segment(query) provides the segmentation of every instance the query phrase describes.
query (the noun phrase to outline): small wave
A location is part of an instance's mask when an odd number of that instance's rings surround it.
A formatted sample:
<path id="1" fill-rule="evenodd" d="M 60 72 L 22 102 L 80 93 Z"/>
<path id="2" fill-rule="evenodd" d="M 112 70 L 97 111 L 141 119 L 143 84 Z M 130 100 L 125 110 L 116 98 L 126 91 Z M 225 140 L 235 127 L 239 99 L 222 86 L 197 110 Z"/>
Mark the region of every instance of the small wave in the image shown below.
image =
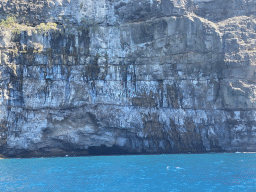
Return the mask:
<path id="1" fill-rule="evenodd" d="M 256 152 L 242 152 L 245 153 L 256 153 Z"/>
<path id="2" fill-rule="evenodd" d="M 185 168 L 178 167 L 175 167 L 175 169 L 180 170 Z"/>

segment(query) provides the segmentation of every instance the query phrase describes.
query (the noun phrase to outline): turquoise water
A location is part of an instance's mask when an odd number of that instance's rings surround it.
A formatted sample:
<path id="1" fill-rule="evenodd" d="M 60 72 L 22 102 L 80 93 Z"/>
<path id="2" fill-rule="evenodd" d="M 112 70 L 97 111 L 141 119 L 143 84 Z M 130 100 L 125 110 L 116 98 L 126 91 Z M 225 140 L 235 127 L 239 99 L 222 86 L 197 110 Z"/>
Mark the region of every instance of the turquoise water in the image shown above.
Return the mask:
<path id="1" fill-rule="evenodd" d="M 226 153 L 220 154 L 191 154 L 169 155 L 110 156 L 82 157 L 18 159 L 4 159 L 0 160 L 0 191 L 23 191 L 27 192 L 48 191 L 132 191 L 190 191 L 219 191 L 256 191 L 256 154 L 246 154 L 242 153 L 238 154 Z"/>

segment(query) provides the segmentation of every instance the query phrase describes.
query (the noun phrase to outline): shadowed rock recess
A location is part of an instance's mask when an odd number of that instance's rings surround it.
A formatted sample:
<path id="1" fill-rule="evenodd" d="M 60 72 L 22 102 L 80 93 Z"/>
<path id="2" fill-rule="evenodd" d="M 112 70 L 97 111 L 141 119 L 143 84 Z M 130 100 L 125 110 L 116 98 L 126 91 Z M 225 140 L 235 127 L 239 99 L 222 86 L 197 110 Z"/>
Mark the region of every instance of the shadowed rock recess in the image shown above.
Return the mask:
<path id="1" fill-rule="evenodd" d="M 81 155 L 136 154 L 219 152 L 226 151 L 256 151 L 256 5 L 255 0 L 77 0 L 0 0 L 0 74 L 0 155 L 7 157 L 25 157 Z"/>

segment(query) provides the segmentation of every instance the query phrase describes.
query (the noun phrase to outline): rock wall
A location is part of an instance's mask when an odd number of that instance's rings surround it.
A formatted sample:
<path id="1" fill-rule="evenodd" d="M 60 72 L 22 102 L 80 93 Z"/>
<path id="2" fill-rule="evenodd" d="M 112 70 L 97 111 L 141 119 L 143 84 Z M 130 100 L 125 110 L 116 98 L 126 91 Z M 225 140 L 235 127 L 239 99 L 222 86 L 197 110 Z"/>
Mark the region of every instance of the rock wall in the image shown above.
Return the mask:
<path id="1" fill-rule="evenodd" d="M 73 155 L 124 154 L 203 152 L 239 151 L 256 151 L 256 110 L 255 52 L 256 22 L 255 15 L 256 5 L 254 1 L 230 0 L 225 1 L 213 0 L 97 0 L 40 0 L 0 0 L 0 18 L 7 19 L 0 22 L 0 75 L 0 153 L 8 157 L 17 157 Z M 8 24 L 8 18 L 12 15 L 16 16 L 16 21 Z M 49 24 L 57 23 L 57 29 Z"/>

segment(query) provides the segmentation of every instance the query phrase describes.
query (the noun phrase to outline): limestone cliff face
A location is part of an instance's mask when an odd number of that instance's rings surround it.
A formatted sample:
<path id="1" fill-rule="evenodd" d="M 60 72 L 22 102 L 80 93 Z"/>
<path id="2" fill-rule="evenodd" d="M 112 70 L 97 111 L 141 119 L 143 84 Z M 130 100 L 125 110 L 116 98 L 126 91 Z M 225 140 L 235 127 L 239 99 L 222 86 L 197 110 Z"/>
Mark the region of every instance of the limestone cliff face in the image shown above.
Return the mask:
<path id="1" fill-rule="evenodd" d="M 150 153 L 170 153 L 224 151 L 256 151 L 256 145 L 256 51 L 255 43 L 256 35 L 256 3 L 252 0 L 100 0 L 33 0 L 0 0 L 1 21 L 0 28 L 0 154 L 11 157 L 46 156 L 70 154 L 76 155 Z M 11 14 L 17 17 L 15 22 L 10 19 Z"/>

